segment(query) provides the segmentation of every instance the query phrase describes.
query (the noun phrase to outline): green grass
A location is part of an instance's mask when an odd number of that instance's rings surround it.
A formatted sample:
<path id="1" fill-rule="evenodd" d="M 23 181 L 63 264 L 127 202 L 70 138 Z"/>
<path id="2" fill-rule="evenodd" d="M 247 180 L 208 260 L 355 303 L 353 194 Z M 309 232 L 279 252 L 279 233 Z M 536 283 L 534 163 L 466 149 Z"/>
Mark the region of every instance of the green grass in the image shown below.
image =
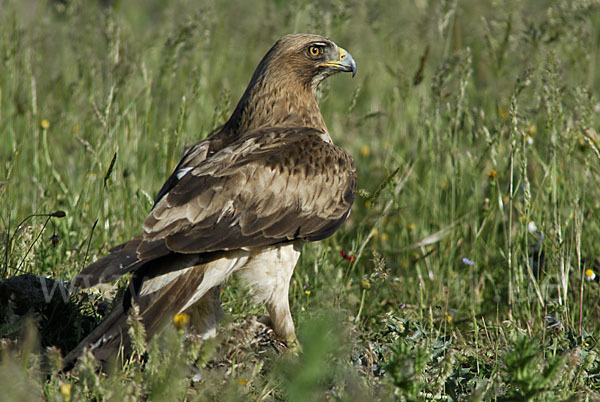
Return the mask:
<path id="1" fill-rule="evenodd" d="M 67 280 L 109 248 L 137 234 L 154 196 L 185 148 L 224 123 L 242 93 L 256 64 L 277 38 L 292 31 L 325 34 L 352 53 L 359 67 L 356 78 L 339 75 L 326 80 L 319 93 L 321 110 L 335 142 L 353 153 L 358 167 L 360 193 L 348 222 L 330 239 L 305 246 L 292 282 L 289 299 L 304 351 L 298 358 L 237 337 L 251 316 L 265 313 L 233 279 L 223 295 L 227 316 L 217 340 L 203 344 L 175 330 L 150 342 L 147 364 L 135 359 L 107 374 L 96 374 L 94 360 L 87 358 L 71 373 L 59 373 L 58 341 L 48 341 L 46 317 L 21 318 L 2 307 L 0 386 L 13 399 L 42 398 L 61 401 L 69 385 L 71 399 L 170 399 L 409 400 L 600 400 L 600 361 L 597 356 L 600 325 L 600 285 L 581 278 L 585 268 L 600 271 L 600 119 L 600 6 L 588 1 L 386 1 L 371 5 L 353 1 L 213 1 L 135 2 L 116 1 L 114 8 L 103 8 L 95 1 L 44 2 L 0 0 L 0 218 L 2 278 L 27 273 Z M 16 228 L 30 214 L 48 214 L 65 210 L 65 218 L 32 217 Z M 94 315 L 87 300 L 74 300 L 88 318 Z M 341 258 L 340 251 L 356 257 L 352 262 Z"/>

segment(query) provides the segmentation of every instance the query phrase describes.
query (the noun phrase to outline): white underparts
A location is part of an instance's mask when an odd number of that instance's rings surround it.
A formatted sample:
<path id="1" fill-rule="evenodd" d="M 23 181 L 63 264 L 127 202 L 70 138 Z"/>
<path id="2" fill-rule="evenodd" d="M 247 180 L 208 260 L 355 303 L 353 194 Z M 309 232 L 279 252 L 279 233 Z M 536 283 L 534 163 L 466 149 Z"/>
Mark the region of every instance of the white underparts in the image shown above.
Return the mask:
<path id="1" fill-rule="evenodd" d="M 166 286 L 191 270 L 204 269 L 204 275 L 201 283 L 178 312 L 188 311 L 200 325 L 203 337 L 215 336 L 216 324 L 222 312 L 219 302 L 219 288 L 232 274 L 237 273 L 245 284 L 253 290 L 257 302 L 265 303 L 275 332 L 284 339 L 290 340 L 295 338 L 294 326 L 289 307 L 289 283 L 300 254 L 301 243 L 293 243 L 280 246 L 273 246 L 258 250 L 237 250 L 229 252 L 227 256 L 202 265 L 193 265 L 145 280 L 140 291 L 140 296 L 148 296 Z"/>
<path id="2" fill-rule="evenodd" d="M 266 249 L 250 260 L 238 274 L 246 285 L 252 288 L 257 302 L 264 302 L 266 306 L 275 332 L 281 337 L 289 341 L 295 339 L 294 325 L 289 308 L 289 284 L 301 250 L 301 244 L 297 243 Z"/>
<path id="3" fill-rule="evenodd" d="M 287 289 L 292 274 L 300 254 L 299 248 L 291 244 L 283 246 L 270 248 L 263 251 L 258 255 L 248 261 L 248 262 L 238 274 L 244 283 L 246 285 L 254 290 L 254 294 L 257 302 L 272 300 L 283 296 L 277 293 L 285 287 Z M 286 291 L 285 295 L 286 301 L 289 296 Z"/>
<path id="4" fill-rule="evenodd" d="M 189 299 L 180 312 L 184 311 L 199 300 L 212 288 L 225 282 L 229 276 L 244 266 L 250 258 L 250 252 L 241 250 L 226 258 L 222 258 L 209 263 L 207 265 L 203 280 L 201 284 L 197 289 L 194 295 Z"/>

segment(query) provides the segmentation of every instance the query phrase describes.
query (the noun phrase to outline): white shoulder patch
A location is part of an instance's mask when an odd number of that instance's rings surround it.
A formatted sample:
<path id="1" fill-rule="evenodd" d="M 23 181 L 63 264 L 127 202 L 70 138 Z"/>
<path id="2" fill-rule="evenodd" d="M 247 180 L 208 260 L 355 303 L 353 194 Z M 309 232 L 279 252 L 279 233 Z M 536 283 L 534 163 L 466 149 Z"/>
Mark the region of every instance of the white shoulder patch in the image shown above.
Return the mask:
<path id="1" fill-rule="evenodd" d="M 185 167 L 187 168 L 182 168 L 176 171 L 176 176 L 178 180 L 182 180 L 180 179 L 186 175 L 186 174 L 192 170 L 193 170 L 193 167 Z"/>

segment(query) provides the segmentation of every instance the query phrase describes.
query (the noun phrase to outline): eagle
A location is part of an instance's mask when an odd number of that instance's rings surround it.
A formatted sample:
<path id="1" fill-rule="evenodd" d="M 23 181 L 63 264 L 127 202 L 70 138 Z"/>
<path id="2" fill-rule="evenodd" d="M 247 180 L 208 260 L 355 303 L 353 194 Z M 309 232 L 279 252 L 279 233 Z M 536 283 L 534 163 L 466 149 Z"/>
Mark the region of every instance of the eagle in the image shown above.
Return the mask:
<path id="1" fill-rule="evenodd" d="M 356 64 L 351 54 L 326 37 L 310 34 L 289 34 L 277 40 L 258 65 L 232 115 L 220 130 L 190 147 L 160 190 L 138 236 L 110 250 L 109 254 L 83 269 L 73 280 L 75 287 L 88 288 L 115 280 L 125 274 L 133 274 L 123 297 L 108 315 L 65 359 L 67 365 L 74 362 L 87 347 L 102 364 L 119 352 L 129 355 L 132 351 L 127 331 L 127 318 L 132 305 L 136 305 L 148 338 L 163 329 L 177 314 L 188 313 L 196 332 L 204 338 L 215 337 L 217 324 L 223 313 L 220 303 L 221 286 L 234 273 L 252 289 L 257 300 L 265 304 L 274 333 L 290 344 L 297 342 L 288 299 L 289 284 L 303 244 L 330 237 L 348 217 L 355 196 L 357 177 L 353 159 L 347 151 L 334 145 L 317 103 L 315 90 L 325 78 L 338 72 L 356 73 Z"/>

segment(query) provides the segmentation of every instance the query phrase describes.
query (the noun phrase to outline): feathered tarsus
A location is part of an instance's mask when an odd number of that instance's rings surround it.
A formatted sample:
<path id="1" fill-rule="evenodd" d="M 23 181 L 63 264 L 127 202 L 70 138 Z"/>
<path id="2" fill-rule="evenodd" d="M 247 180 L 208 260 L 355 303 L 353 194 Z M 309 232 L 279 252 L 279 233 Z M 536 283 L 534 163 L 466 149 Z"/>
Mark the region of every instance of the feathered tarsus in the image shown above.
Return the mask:
<path id="1" fill-rule="evenodd" d="M 134 273 L 123 300 L 95 330 L 65 357 L 66 365 L 71 364 L 87 346 L 99 360 L 104 361 L 114 355 L 121 345 L 129 352 L 126 325 L 127 312 L 132 303 L 137 304 L 148 336 L 152 336 L 178 313 L 185 311 L 191 315 L 196 329 L 205 336 L 214 336 L 217 322 L 222 313 L 219 302 L 220 285 L 236 271 L 254 290 L 258 299 L 265 303 L 275 332 L 288 341 L 296 340 L 288 303 L 288 285 L 303 243 L 323 239 L 333 234 L 348 216 L 356 188 L 356 174 L 352 157 L 343 149 L 333 144 L 316 102 L 315 89 L 324 78 L 339 71 L 356 72 L 356 65 L 351 55 L 328 39 L 317 35 L 295 34 L 280 38 L 260 62 L 233 114 L 220 131 L 191 147 L 158 193 L 154 206 L 145 220 L 142 233 L 133 239 L 111 250 L 110 254 L 88 266 L 73 280 L 76 286 L 87 287 L 111 281 L 129 272 Z"/>

